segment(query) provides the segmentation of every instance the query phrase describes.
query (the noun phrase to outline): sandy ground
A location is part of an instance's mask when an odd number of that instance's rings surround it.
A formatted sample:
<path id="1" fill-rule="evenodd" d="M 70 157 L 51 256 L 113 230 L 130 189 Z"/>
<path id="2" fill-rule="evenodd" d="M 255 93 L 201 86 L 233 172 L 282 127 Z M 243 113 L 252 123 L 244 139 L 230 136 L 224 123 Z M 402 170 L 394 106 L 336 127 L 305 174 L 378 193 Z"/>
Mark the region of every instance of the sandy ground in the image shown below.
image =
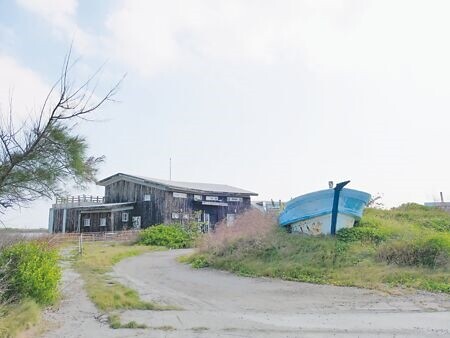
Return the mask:
<path id="1" fill-rule="evenodd" d="M 390 296 L 362 289 L 317 285 L 260 278 L 243 278 L 229 273 L 207 269 L 197 270 L 176 262 L 176 256 L 188 253 L 184 249 L 150 253 L 124 260 L 114 267 L 113 275 L 123 283 L 138 291 L 143 299 L 160 303 L 179 306 L 183 310 L 169 311 L 126 311 L 121 313 L 122 323 L 134 320 L 139 323 L 145 323 L 150 329 L 110 329 L 102 320 L 102 315 L 87 298 L 78 275 L 69 266 L 64 270 L 64 300 L 56 311 L 48 313 L 47 317 L 54 327 L 44 337 L 331 337 L 450 337 L 450 297 L 444 294 L 412 293 L 396 296 Z"/>
<path id="2" fill-rule="evenodd" d="M 83 287 L 84 283 L 81 277 L 76 271 L 71 268 L 70 262 L 66 261 L 62 261 L 63 272 L 61 289 L 62 293 L 62 299 L 58 305 L 53 308 L 46 311 L 43 316 L 44 322 L 44 332 L 41 336 L 47 338 L 76 338 L 87 337 L 91 338 L 110 337 L 153 337 L 153 335 L 149 335 L 124 329 L 115 330 L 110 328 L 105 314 L 97 310 L 95 306 L 89 299 Z M 62 256 L 69 257 L 73 248 L 67 248 L 62 252 Z"/>

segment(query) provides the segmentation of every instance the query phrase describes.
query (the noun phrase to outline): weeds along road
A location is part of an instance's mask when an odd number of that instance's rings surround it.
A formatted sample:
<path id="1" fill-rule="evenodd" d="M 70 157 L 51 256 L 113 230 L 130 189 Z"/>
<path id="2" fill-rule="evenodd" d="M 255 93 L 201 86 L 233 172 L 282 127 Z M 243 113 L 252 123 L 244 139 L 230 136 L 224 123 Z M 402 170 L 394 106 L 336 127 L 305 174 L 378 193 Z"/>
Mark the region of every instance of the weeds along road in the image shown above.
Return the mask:
<path id="1" fill-rule="evenodd" d="M 188 254 L 188 250 L 172 250 L 150 253 L 124 260 L 114 267 L 114 275 L 123 283 L 138 291 L 143 299 L 170 305 L 180 306 L 182 310 L 161 312 L 132 310 L 120 314 L 124 322 L 134 320 L 139 323 L 144 323 L 150 327 L 166 327 L 165 337 L 368 337 L 450 337 L 450 296 L 443 294 L 434 294 L 422 292 L 391 296 L 369 290 L 283 281 L 263 278 L 251 278 L 241 277 L 225 272 L 208 269 L 194 269 L 176 261 L 177 256 Z"/>

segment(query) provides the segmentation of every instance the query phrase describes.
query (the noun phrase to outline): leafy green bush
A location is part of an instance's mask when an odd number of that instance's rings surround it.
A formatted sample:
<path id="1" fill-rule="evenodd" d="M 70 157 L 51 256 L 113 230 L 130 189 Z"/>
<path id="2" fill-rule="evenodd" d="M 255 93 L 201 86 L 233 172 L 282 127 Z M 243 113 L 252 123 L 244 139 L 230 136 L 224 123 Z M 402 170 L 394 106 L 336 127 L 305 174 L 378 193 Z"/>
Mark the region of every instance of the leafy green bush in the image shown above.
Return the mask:
<path id="1" fill-rule="evenodd" d="M 357 226 L 359 227 L 345 228 L 341 229 L 337 232 L 336 236 L 339 241 L 346 242 L 355 242 L 359 241 L 364 242 L 370 242 L 378 244 L 384 241 L 388 238 L 389 233 L 381 228 L 368 226 Z"/>
<path id="2" fill-rule="evenodd" d="M 45 305 L 53 303 L 58 298 L 58 283 L 61 277 L 61 271 L 58 262 L 58 254 L 56 250 L 49 248 L 45 243 L 31 242 L 25 242 L 16 244 L 4 249 L 0 254 L 0 258 L 1 274 L 0 279 L 5 279 L 7 286 L 6 292 L 2 295 L 3 299 L 21 299 L 30 298 L 41 304 Z"/>
<path id="3" fill-rule="evenodd" d="M 183 229 L 177 225 L 165 225 L 161 224 L 163 225 L 152 226 L 142 231 L 139 235 L 139 243 L 144 245 L 148 245 L 163 246 L 170 248 L 185 248 L 190 247 L 192 243 L 192 239 L 188 232 Z"/>
<path id="4" fill-rule="evenodd" d="M 372 216 L 372 217 L 366 213 L 363 218 L 355 222 L 355 227 L 378 227 L 382 225 L 382 224 L 378 218 Z"/>
<path id="5" fill-rule="evenodd" d="M 416 266 L 425 266 L 433 268 L 447 265 L 450 254 L 450 241 L 448 237 L 440 236 L 441 237 L 436 236 L 425 239 L 419 239 L 412 241 L 394 241 L 387 243 L 379 248 L 378 253 L 378 259 L 386 262 L 389 264 Z"/>
<path id="6" fill-rule="evenodd" d="M 206 256 L 202 255 L 197 255 L 199 256 L 194 256 L 190 262 L 191 266 L 194 268 L 204 268 L 209 266 L 210 264 Z"/>

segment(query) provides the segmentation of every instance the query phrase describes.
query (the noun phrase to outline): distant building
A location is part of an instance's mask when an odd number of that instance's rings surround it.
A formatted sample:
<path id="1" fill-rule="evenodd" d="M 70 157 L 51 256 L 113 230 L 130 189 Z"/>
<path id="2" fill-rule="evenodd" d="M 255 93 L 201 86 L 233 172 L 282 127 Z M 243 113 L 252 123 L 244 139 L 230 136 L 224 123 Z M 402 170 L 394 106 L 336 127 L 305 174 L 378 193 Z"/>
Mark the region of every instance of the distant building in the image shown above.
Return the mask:
<path id="1" fill-rule="evenodd" d="M 282 206 L 282 202 L 280 201 L 275 201 L 271 200 L 269 201 L 256 201 L 252 202 L 252 207 L 264 212 L 278 212 L 281 210 Z"/>
<path id="2" fill-rule="evenodd" d="M 445 211 L 450 212 L 450 202 L 444 202 L 444 197 L 443 192 L 440 192 L 440 202 L 425 202 L 424 204 L 425 206 L 434 207 L 441 209 Z"/>
<path id="3" fill-rule="evenodd" d="M 217 223 L 225 219 L 231 223 L 237 214 L 251 207 L 251 196 L 257 196 L 256 193 L 227 185 L 217 184 L 179 182 L 149 178 L 119 173 L 102 180 L 97 183 L 105 188 L 105 197 L 82 196 L 65 198 L 59 198 L 49 211 L 49 231 L 54 233 L 63 232 L 91 232 L 114 231 L 135 228 L 144 228 L 155 224 L 168 223 L 187 222 L 194 219 L 205 224 L 207 231 Z"/>
<path id="4" fill-rule="evenodd" d="M 445 211 L 450 212 L 450 202 L 425 202 L 424 204 L 425 206 L 434 207 L 441 209 Z"/>

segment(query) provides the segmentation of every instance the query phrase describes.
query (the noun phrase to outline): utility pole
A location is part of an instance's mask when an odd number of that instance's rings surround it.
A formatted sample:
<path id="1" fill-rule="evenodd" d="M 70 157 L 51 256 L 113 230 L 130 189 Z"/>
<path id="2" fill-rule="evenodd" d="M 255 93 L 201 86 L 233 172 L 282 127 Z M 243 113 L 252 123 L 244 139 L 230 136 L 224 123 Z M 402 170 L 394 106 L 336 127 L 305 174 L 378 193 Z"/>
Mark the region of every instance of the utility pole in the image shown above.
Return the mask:
<path id="1" fill-rule="evenodd" d="M 172 172 L 171 158 L 169 158 L 169 180 L 171 180 L 171 170 Z"/>

